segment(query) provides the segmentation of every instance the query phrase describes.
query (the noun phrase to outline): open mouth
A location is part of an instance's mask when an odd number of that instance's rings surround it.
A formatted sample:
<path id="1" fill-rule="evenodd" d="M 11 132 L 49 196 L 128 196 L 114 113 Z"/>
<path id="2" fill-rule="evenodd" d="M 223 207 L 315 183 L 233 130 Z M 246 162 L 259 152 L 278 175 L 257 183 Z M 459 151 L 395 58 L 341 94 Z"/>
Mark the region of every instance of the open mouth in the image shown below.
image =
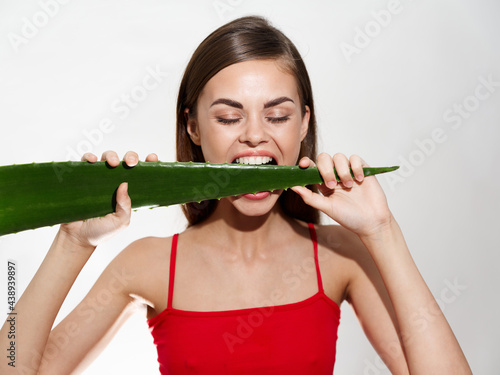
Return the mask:
<path id="1" fill-rule="evenodd" d="M 277 165 L 277 162 L 273 159 L 275 158 L 264 156 L 250 156 L 246 157 L 241 157 L 236 159 L 231 163 L 235 164 L 239 164 L 258 165 Z"/>
<path id="2" fill-rule="evenodd" d="M 269 156 L 242 156 L 237 158 L 232 161 L 232 164 L 251 165 L 279 165 L 274 158 Z M 264 199 L 271 195 L 271 191 L 262 191 L 262 192 L 243 194 L 242 197 L 252 201 L 259 201 Z"/>

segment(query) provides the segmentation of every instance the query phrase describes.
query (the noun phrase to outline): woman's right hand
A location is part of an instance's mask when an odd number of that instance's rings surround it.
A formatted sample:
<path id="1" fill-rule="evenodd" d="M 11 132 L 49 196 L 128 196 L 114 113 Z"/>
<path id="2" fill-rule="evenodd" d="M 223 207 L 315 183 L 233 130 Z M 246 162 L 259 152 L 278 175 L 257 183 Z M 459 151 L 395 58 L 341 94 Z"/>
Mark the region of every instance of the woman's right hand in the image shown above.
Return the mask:
<path id="1" fill-rule="evenodd" d="M 90 247 L 94 248 L 105 239 L 112 236 L 129 225 L 131 213 L 131 201 L 127 190 L 129 185 L 125 182 L 118 187 L 116 195 L 116 211 L 105 216 L 60 225 L 60 231 L 66 234 L 78 245 L 86 248 Z M 101 160 L 107 162 L 110 166 L 115 167 L 119 165 L 120 161 L 115 151 L 107 151 L 102 154 Z M 128 166 L 133 167 L 138 163 L 139 159 L 137 153 L 130 151 L 125 154 L 123 159 Z M 97 156 L 91 153 L 87 153 L 82 156 L 82 161 L 86 161 L 93 163 L 98 160 Z M 149 154 L 146 158 L 146 162 L 155 162 L 159 159 L 156 154 Z"/>

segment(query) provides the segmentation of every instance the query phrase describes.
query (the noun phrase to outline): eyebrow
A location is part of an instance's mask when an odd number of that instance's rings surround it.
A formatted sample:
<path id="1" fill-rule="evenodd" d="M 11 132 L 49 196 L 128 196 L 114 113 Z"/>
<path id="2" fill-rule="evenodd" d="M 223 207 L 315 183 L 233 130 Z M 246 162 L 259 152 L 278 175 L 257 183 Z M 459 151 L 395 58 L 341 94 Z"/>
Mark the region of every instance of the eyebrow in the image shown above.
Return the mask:
<path id="1" fill-rule="evenodd" d="M 283 96 L 278 98 L 277 98 L 267 102 L 267 103 L 264 104 L 264 109 L 266 109 L 271 107 L 276 106 L 285 102 L 289 101 L 295 104 L 293 100 L 292 99 L 288 97 Z"/>
<path id="2" fill-rule="evenodd" d="M 243 109 L 243 105 L 239 102 L 235 101 L 231 99 L 224 98 L 220 98 L 216 100 L 209 106 L 211 107 L 218 104 L 224 104 L 235 108 L 242 109 Z M 266 109 L 283 103 L 289 101 L 293 103 L 295 102 L 290 98 L 285 96 L 283 96 L 269 101 L 264 104 L 264 109 Z"/>
<path id="3" fill-rule="evenodd" d="M 236 101 L 230 99 L 224 98 L 220 98 L 216 100 L 209 106 L 211 107 L 218 104 L 223 104 L 240 109 L 243 109 L 243 105 L 240 103 Z"/>

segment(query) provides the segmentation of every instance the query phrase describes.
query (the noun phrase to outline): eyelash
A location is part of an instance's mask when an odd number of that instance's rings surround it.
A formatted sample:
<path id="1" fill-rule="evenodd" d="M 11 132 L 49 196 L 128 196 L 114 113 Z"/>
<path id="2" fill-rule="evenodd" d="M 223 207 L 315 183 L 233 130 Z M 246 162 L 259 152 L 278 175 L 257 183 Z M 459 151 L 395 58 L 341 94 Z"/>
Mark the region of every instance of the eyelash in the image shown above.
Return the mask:
<path id="1" fill-rule="evenodd" d="M 227 125 L 235 124 L 241 120 L 239 118 L 235 119 L 230 119 L 218 118 L 217 121 L 222 124 Z"/>
<path id="2" fill-rule="evenodd" d="M 289 120 L 290 117 L 288 116 L 285 116 L 281 117 L 268 117 L 267 119 L 272 123 L 283 123 Z"/>
<path id="3" fill-rule="evenodd" d="M 266 119 L 270 122 L 274 124 L 283 123 L 289 120 L 290 116 L 285 116 L 281 117 L 266 117 Z M 230 119 L 218 118 L 217 121 L 222 124 L 227 125 L 235 124 L 239 122 L 240 120 L 239 118 L 235 119 Z"/>

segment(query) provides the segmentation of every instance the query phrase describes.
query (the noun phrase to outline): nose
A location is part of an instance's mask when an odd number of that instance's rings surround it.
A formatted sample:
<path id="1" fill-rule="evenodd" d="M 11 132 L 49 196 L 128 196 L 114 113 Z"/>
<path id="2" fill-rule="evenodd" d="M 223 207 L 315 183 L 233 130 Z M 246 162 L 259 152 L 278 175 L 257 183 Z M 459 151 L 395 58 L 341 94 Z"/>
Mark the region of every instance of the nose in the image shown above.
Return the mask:
<path id="1" fill-rule="evenodd" d="M 269 140 L 269 136 L 267 132 L 266 125 L 263 121 L 257 118 L 253 117 L 249 117 L 246 122 L 241 134 L 238 140 L 242 143 L 246 143 L 253 146 L 256 146 L 260 144 Z"/>

